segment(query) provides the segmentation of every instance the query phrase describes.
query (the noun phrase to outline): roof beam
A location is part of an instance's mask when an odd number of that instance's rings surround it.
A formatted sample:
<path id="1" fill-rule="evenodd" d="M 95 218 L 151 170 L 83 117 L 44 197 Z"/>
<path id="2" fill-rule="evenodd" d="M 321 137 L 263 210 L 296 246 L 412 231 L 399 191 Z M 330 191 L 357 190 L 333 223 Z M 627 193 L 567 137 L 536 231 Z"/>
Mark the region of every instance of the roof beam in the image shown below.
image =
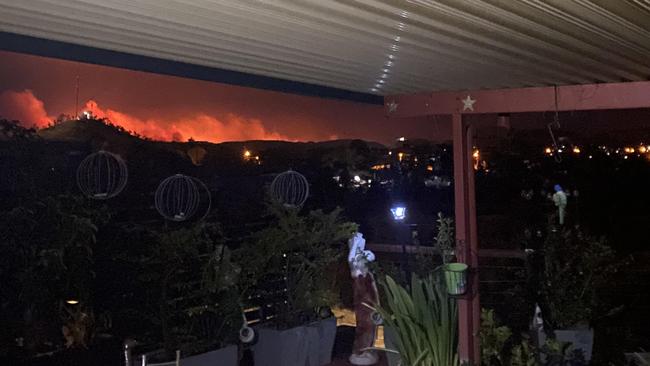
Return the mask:
<path id="1" fill-rule="evenodd" d="M 221 83 L 315 97 L 346 100 L 354 102 L 373 104 L 381 104 L 382 100 L 381 96 L 342 89 L 254 74 L 199 65 L 159 58 L 86 46 L 64 42 L 0 31 L 0 50 L 22 53 L 127 69 Z"/>
<path id="2" fill-rule="evenodd" d="M 611 83 L 559 86 L 555 87 L 540 87 L 468 91 L 423 93 L 388 96 L 384 98 L 386 108 L 392 117 L 412 117 L 432 115 L 445 115 L 457 113 L 466 114 L 514 113 L 527 112 L 562 111 L 650 108 L 650 80 L 639 82 Z M 472 110 L 464 107 L 463 99 L 469 97 L 474 101 Z"/>

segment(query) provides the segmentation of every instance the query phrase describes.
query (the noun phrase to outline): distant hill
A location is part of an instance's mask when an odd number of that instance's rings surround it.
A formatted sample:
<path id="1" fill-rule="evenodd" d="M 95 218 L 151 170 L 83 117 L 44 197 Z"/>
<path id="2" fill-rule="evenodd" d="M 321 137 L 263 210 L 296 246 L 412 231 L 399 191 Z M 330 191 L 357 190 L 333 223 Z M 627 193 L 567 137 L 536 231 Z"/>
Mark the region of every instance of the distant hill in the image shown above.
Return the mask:
<path id="1" fill-rule="evenodd" d="M 88 119 L 63 121 L 62 122 L 38 131 L 38 135 L 45 140 L 84 143 L 90 144 L 97 149 L 105 149 L 118 152 L 127 152 L 132 145 L 148 145 L 170 150 L 185 150 L 196 146 L 200 146 L 207 150 L 218 150 L 241 151 L 248 149 L 257 152 L 280 149 L 298 149 L 302 150 L 347 148 L 355 140 L 347 139 L 316 142 L 298 142 L 266 140 L 237 141 L 218 143 L 212 143 L 203 141 L 181 142 L 165 142 L 148 140 L 134 135 L 118 126 L 109 124 L 102 120 Z M 385 149 L 386 147 L 380 143 L 364 141 L 370 149 Z"/>
<path id="2" fill-rule="evenodd" d="M 38 135 L 46 140 L 87 142 L 93 140 L 117 141 L 124 142 L 140 139 L 117 126 L 110 125 L 100 120 L 88 119 L 86 120 L 72 120 L 61 122 L 38 131 Z"/>

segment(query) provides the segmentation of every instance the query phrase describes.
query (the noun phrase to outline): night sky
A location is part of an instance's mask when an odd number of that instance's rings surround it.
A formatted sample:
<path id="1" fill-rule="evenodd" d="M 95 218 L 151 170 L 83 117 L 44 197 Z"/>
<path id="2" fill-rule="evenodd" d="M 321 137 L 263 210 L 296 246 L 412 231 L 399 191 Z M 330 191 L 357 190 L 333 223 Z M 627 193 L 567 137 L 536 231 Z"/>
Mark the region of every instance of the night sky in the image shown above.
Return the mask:
<path id="1" fill-rule="evenodd" d="M 79 77 L 79 110 L 91 110 L 97 117 L 106 117 L 112 122 L 154 139 L 185 141 L 189 138 L 214 142 L 260 139 L 278 139 L 296 141 L 316 141 L 347 138 L 357 138 L 388 143 L 400 136 L 432 138 L 441 132 L 431 117 L 395 122 L 387 119 L 381 106 L 302 96 L 114 68 L 8 52 L 0 52 L 0 117 L 19 120 L 26 126 L 45 126 L 60 114 L 74 115 L 76 78 Z"/>

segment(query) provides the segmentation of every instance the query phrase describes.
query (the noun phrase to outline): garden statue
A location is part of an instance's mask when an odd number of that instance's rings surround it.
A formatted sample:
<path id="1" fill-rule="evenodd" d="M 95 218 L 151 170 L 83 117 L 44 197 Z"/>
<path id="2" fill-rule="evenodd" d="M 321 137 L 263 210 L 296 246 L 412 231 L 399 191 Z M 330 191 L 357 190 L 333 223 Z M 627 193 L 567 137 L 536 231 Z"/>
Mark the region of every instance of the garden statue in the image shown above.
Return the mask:
<path id="1" fill-rule="evenodd" d="M 565 215 L 565 211 L 567 203 L 567 196 L 560 185 L 556 184 L 554 188 L 556 192 L 552 197 L 553 201 L 558 208 L 559 222 L 560 226 L 564 224 Z"/>
<path id="2" fill-rule="evenodd" d="M 365 249 L 365 240 L 361 233 L 356 233 L 349 241 L 349 249 L 348 262 L 350 266 L 351 274 L 353 281 L 353 288 L 354 308 L 356 319 L 356 328 L 352 354 L 349 359 L 350 363 L 354 365 L 370 365 L 374 364 L 378 361 L 378 357 L 377 353 L 369 348 L 373 346 L 377 322 L 374 310 L 370 307 L 378 304 L 378 293 L 374 278 L 368 267 L 368 263 L 375 260 L 374 253 Z"/>

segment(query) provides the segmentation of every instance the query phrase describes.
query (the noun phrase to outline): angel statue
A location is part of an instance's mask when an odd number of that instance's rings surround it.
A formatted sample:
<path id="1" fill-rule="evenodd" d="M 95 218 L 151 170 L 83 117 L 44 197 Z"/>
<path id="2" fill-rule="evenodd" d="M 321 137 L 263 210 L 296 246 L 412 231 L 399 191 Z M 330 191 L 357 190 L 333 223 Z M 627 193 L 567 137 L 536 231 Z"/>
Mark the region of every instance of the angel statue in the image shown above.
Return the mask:
<path id="1" fill-rule="evenodd" d="M 566 207 L 567 205 L 567 196 L 560 185 L 556 184 L 554 187 L 555 192 L 552 197 L 554 203 L 558 208 L 559 224 L 562 225 L 564 224 Z"/>
<path id="2" fill-rule="evenodd" d="M 356 323 L 355 337 L 352 354 L 349 358 L 349 362 L 354 365 L 372 365 L 378 362 L 378 354 L 374 351 L 367 348 L 373 347 L 375 336 L 375 332 L 378 321 L 377 316 L 374 311 L 370 306 L 378 305 L 379 297 L 374 277 L 368 268 L 368 264 L 376 259 L 373 252 L 365 249 L 366 242 L 361 233 L 355 233 L 353 237 L 348 241 L 349 247 L 348 261 L 350 268 L 353 281 L 353 294 Z"/>

